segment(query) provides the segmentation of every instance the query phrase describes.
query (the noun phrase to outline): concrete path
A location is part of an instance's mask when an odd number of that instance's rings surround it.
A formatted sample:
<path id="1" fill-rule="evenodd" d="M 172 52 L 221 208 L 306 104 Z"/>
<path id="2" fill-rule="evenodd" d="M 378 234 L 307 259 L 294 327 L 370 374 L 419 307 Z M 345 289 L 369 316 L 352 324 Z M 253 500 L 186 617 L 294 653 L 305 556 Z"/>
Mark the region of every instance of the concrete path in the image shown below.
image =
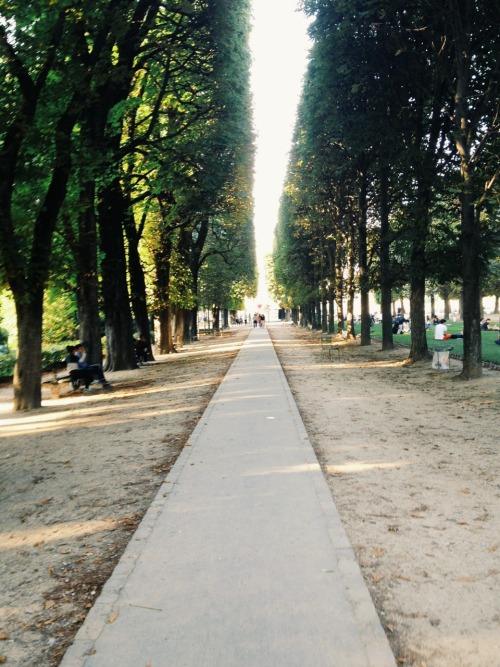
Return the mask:
<path id="1" fill-rule="evenodd" d="M 123 556 L 61 664 L 65 667 L 393 667 L 396 665 L 285 378 L 266 329 L 253 330 L 194 431 Z"/>

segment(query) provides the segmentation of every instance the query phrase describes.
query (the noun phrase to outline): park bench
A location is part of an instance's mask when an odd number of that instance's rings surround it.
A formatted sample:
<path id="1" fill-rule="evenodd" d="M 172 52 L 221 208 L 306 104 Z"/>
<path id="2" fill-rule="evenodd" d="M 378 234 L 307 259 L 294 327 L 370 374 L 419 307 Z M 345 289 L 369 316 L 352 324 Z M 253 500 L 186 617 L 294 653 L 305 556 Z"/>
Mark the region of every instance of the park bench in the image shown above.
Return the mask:
<path id="1" fill-rule="evenodd" d="M 330 360 L 332 360 L 332 357 L 336 352 L 339 363 L 340 361 L 340 347 L 334 344 L 332 335 L 321 335 L 321 355 L 327 355 Z"/>
<path id="2" fill-rule="evenodd" d="M 72 377 L 69 373 L 62 375 L 58 375 L 58 372 L 66 368 L 65 362 L 55 362 L 46 368 L 42 369 L 42 372 L 51 372 L 51 378 L 42 381 L 42 384 L 47 384 L 56 385 L 67 382 L 71 384 L 72 388 L 76 390 L 80 388 L 84 382 L 82 379 Z"/>

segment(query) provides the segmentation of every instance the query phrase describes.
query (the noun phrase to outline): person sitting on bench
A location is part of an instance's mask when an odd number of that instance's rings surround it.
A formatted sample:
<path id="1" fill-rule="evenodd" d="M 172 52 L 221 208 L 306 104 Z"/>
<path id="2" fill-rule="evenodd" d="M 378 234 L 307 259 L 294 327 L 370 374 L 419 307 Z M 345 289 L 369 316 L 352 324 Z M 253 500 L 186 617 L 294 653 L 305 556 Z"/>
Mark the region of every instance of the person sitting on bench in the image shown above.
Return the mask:
<path id="1" fill-rule="evenodd" d="M 75 347 L 70 345 L 66 349 L 67 353 L 68 353 L 64 361 L 66 368 L 69 373 L 71 380 L 83 380 L 85 383 L 84 393 L 91 393 L 90 385 L 94 379 L 93 373 L 87 369 L 83 369 L 79 367 L 79 360 L 75 353 Z"/>
<path id="2" fill-rule="evenodd" d="M 74 353 L 78 360 L 78 368 L 90 371 L 94 377 L 102 386 L 109 387 L 110 383 L 106 379 L 103 372 L 101 365 L 97 364 L 92 364 L 88 365 L 85 361 L 85 347 L 84 343 L 78 343 L 74 348 Z"/>

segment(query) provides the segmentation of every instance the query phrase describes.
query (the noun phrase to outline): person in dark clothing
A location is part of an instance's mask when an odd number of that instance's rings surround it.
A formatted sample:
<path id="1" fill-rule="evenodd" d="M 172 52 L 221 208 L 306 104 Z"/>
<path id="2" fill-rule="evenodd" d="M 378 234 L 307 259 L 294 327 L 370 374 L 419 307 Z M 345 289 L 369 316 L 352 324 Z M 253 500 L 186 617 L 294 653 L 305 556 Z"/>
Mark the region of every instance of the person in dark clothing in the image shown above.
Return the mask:
<path id="1" fill-rule="evenodd" d="M 103 372 L 102 366 L 98 364 L 87 364 L 85 360 L 85 347 L 84 343 L 78 343 L 74 349 L 74 353 L 78 360 L 78 364 L 79 368 L 85 370 L 89 370 L 93 375 L 93 376 L 102 386 L 109 387 L 110 383 L 106 379 Z"/>
<path id="2" fill-rule="evenodd" d="M 93 373 L 87 369 L 79 367 L 79 359 L 75 354 L 75 346 L 67 346 L 66 351 L 68 353 L 64 361 L 67 370 L 71 378 L 72 382 L 78 380 L 83 380 L 85 384 L 84 393 L 91 393 L 90 385 L 94 379 Z"/>
<path id="3" fill-rule="evenodd" d="M 147 343 L 143 334 L 141 334 L 138 339 L 134 340 L 134 347 L 137 360 L 139 363 L 143 363 L 147 362 L 148 358 L 148 347 Z"/>

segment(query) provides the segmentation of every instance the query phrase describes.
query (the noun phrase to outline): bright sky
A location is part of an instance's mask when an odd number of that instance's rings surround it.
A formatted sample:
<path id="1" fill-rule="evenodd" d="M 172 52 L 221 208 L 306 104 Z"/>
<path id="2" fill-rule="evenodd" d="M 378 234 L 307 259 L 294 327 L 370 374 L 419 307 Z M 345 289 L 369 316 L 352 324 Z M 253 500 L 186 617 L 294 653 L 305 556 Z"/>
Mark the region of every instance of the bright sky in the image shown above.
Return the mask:
<path id="1" fill-rule="evenodd" d="M 257 144 L 254 194 L 255 206 L 255 222 L 256 241 L 260 278 L 259 293 L 263 290 L 263 263 L 264 255 L 272 252 L 273 234 L 277 220 L 280 198 L 287 166 L 297 108 L 307 61 L 309 42 L 307 35 L 307 19 L 298 9 L 298 0 L 253 0 L 253 27 L 250 39 L 253 61 L 251 79 L 254 107 L 254 126 Z"/>

